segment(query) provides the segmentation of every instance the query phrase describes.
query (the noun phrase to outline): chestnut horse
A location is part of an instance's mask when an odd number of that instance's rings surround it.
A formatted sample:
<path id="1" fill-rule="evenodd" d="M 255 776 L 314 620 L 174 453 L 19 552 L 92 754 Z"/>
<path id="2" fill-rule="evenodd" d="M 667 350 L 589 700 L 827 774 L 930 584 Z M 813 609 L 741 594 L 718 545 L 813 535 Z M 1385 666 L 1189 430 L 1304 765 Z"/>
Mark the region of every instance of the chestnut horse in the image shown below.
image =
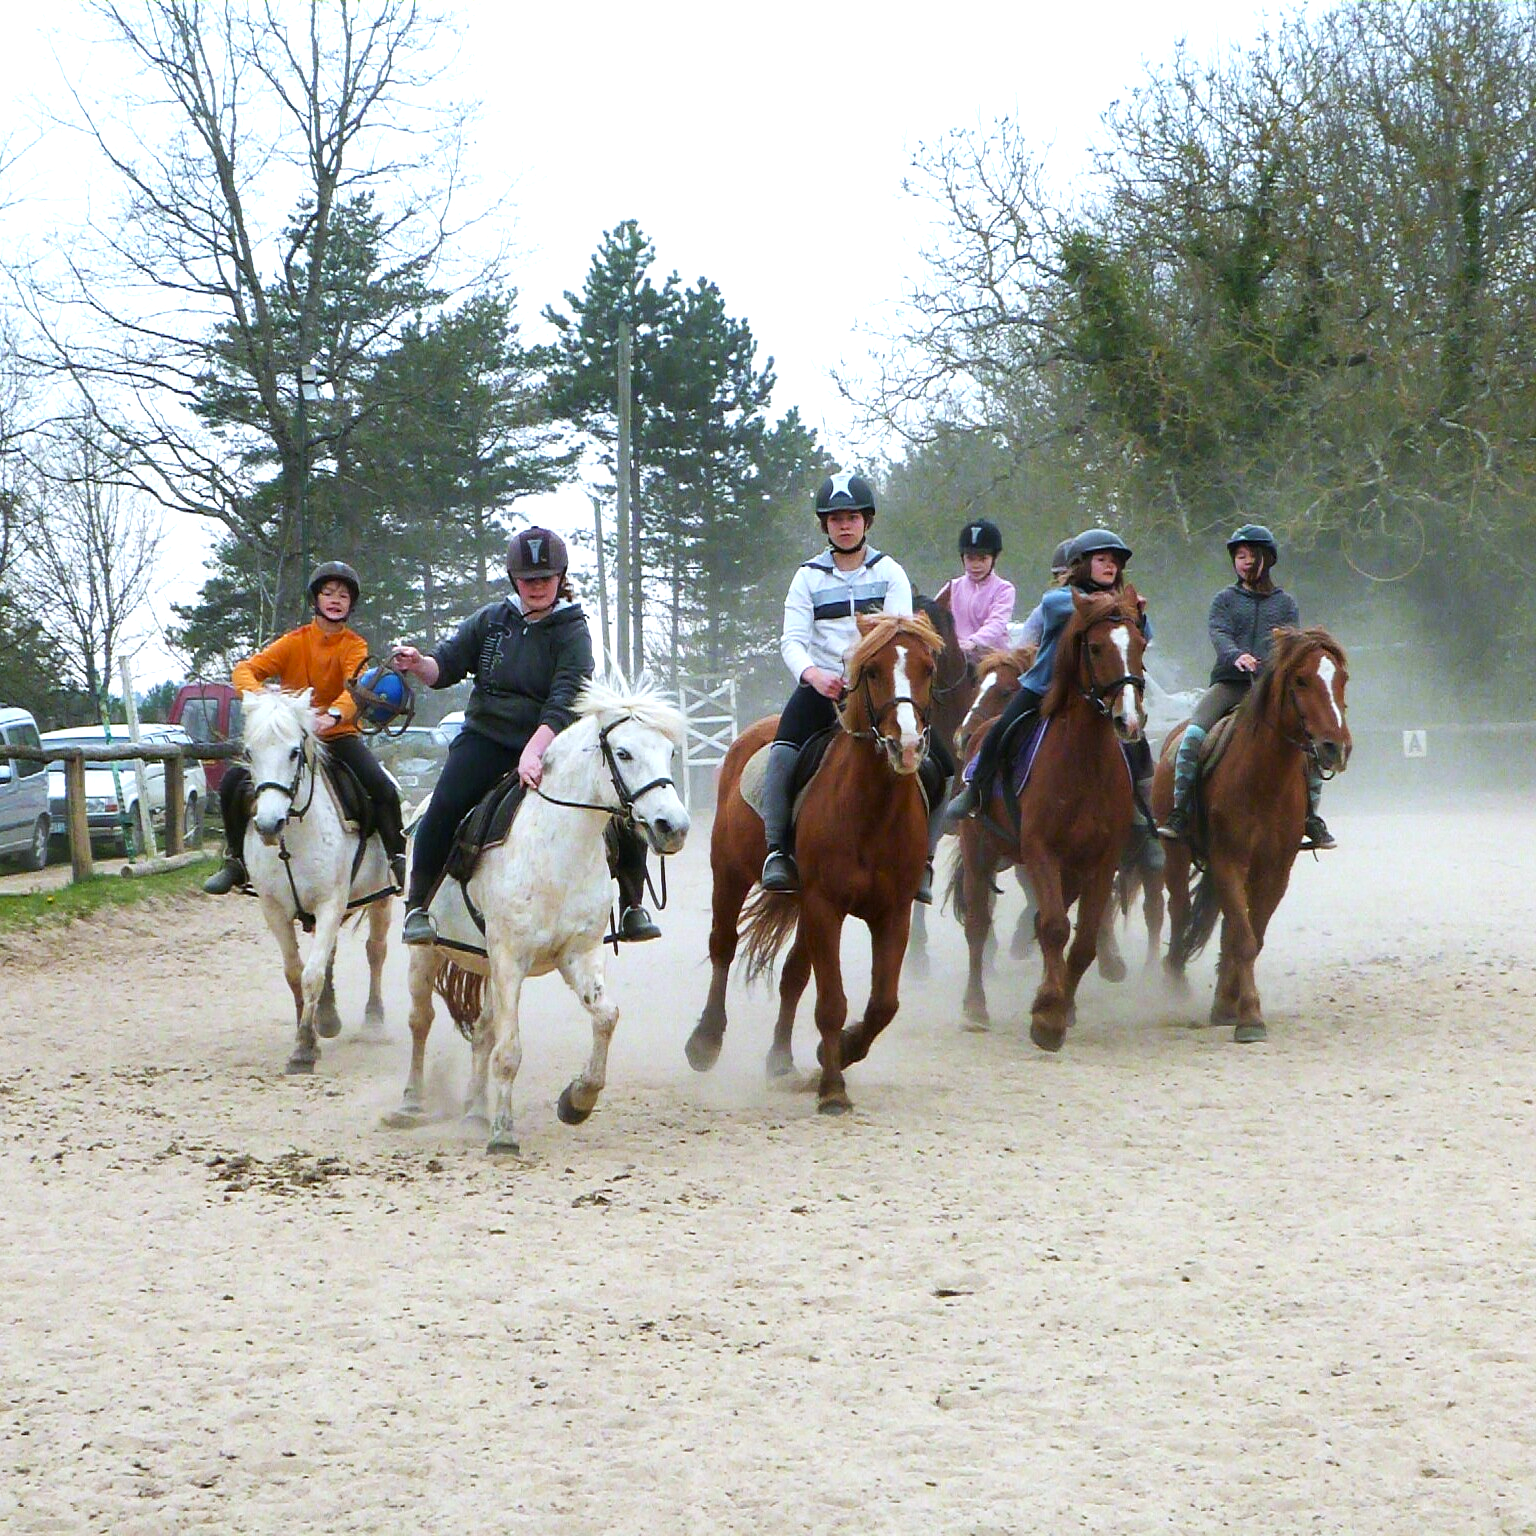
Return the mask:
<path id="1" fill-rule="evenodd" d="M 984 817 L 971 819 L 961 828 L 963 912 L 971 964 L 964 1007 L 967 1017 L 980 1022 L 987 1018 L 982 966 L 990 929 L 994 872 L 1007 863 L 1020 864 L 1035 899 L 1044 973 L 1031 1008 L 1031 1038 L 1042 1050 L 1059 1050 L 1074 1010 L 1077 985 L 1096 953 L 1114 879 L 1134 814 L 1133 790 L 1120 743 L 1137 739 L 1142 731 L 1143 641 L 1135 596 L 1130 591 L 1089 596 L 1074 592 L 1074 611 L 1059 638 L 1052 681 L 1041 708 L 1049 723 L 1025 787 L 1016 800 L 1018 837 L 1000 835 L 1015 819 L 1005 800 L 1011 772 L 1000 773 Z M 1079 905 L 1075 937 L 1066 914 L 1074 901 Z"/>
<path id="2" fill-rule="evenodd" d="M 1347 661 L 1342 647 L 1322 628 L 1276 630 L 1270 658 L 1235 713 L 1226 749 L 1199 787 L 1201 814 L 1197 849 L 1182 843 L 1167 844 L 1166 875 L 1172 936 L 1165 964 L 1171 977 L 1182 984 L 1187 963 L 1205 947 L 1219 915 L 1223 922 L 1212 1023 L 1234 1023 L 1234 1040 L 1249 1044 L 1267 1036 L 1253 972 L 1270 920 L 1286 890 L 1303 834 L 1308 805 L 1307 770 L 1309 758 L 1327 778 L 1346 767 L 1353 745 L 1346 718 Z M 1174 764 L 1183 724 L 1165 742 L 1154 780 L 1153 808 L 1161 821 L 1172 808 Z M 1190 870 L 1193 855 L 1205 865 L 1191 893 Z"/>
<path id="3" fill-rule="evenodd" d="M 813 970 L 816 978 L 816 1023 L 820 1035 L 818 1109 L 835 1114 L 850 1109 L 842 1069 L 863 1059 L 872 1042 L 897 1011 L 899 975 L 909 931 L 911 909 L 926 863 L 927 817 L 916 774 L 928 746 L 928 709 L 941 641 L 926 617 L 866 616 L 858 620 L 861 637 L 846 659 L 849 682 L 838 732 L 806 794 L 794 836 L 801 888 L 797 894 L 756 893 L 743 924 L 750 978 L 766 971 L 792 930 L 795 936 L 781 972 L 779 1015 L 766 1069 L 774 1078 L 792 1073 L 791 1034 L 796 1007 Z M 726 980 L 738 943 L 738 920 L 767 855 L 762 820 L 738 790 L 745 763 L 774 737 L 775 717 L 752 724 L 730 747 L 722 767 L 711 844 L 713 891 L 709 948 L 712 976 L 708 1000 L 686 1049 L 694 1070 L 707 1071 L 717 1060 L 726 1029 Z M 851 913 L 871 930 L 872 988 L 864 1017 L 854 1029 L 844 1030 L 847 1008 L 840 963 L 841 928 Z"/>

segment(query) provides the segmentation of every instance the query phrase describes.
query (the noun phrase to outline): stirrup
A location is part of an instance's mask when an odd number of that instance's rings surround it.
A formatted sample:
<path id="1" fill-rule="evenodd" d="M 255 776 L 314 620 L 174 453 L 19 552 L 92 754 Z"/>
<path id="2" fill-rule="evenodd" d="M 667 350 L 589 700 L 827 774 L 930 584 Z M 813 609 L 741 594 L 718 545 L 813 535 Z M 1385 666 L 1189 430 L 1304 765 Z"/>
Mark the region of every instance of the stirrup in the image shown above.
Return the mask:
<path id="1" fill-rule="evenodd" d="M 661 931 L 645 907 L 625 907 L 622 911 L 616 933 L 619 942 L 643 942 L 661 937 Z"/>
<path id="2" fill-rule="evenodd" d="M 1310 815 L 1306 821 L 1303 840 L 1299 847 L 1303 851 L 1323 851 L 1335 849 L 1338 845 L 1322 818 L 1317 815 Z"/>
<path id="3" fill-rule="evenodd" d="M 924 872 L 919 886 L 914 895 L 914 900 L 918 903 L 926 905 L 932 904 L 933 896 L 934 863 L 932 857 L 926 861 Z"/>
<path id="4" fill-rule="evenodd" d="M 1169 815 L 1165 822 L 1157 826 L 1155 830 L 1158 838 L 1176 842 L 1188 842 L 1191 834 L 1189 811 L 1176 807 Z"/>
<path id="5" fill-rule="evenodd" d="M 944 813 L 945 824 L 952 824 L 973 816 L 980 806 L 980 796 L 973 781 L 969 782 L 947 803 Z"/>
<path id="6" fill-rule="evenodd" d="M 430 945 L 435 943 L 438 937 L 434 921 L 425 907 L 414 907 L 409 910 L 405 917 L 402 933 L 403 942 L 408 945 Z"/>
<path id="7" fill-rule="evenodd" d="M 792 856 L 782 850 L 770 849 L 764 864 L 761 876 L 761 885 L 765 891 L 781 893 L 793 893 L 799 891 L 799 880 L 798 869 Z"/>

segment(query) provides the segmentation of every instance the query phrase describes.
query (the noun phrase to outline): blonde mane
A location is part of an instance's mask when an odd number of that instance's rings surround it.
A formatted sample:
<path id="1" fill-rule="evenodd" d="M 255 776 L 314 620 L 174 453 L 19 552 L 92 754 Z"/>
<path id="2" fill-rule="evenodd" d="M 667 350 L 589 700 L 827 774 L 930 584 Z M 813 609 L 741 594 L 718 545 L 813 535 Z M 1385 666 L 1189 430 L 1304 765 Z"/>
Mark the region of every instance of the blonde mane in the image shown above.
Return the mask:
<path id="1" fill-rule="evenodd" d="M 944 650 L 943 640 L 930 620 L 924 616 L 882 615 L 861 617 L 858 622 L 861 637 L 848 654 L 845 665 L 850 687 L 857 686 L 862 677 L 863 670 L 877 654 L 896 638 L 903 637 L 920 641 L 936 658 Z"/>
<path id="2" fill-rule="evenodd" d="M 312 688 L 296 692 L 265 688 L 244 693 L 243 737 L 248 750 L 264 748 L 271 745 L 292 742 L 296 735 L 307 738 L 318 748 L 324 749 L 314 732 L 311 708 Z"/>
<path id="3" fill-rule="evenodd" d="M 575 701 L 574 710 L 578 717 L 600 717 L 604 715 L 630 715 L 642 725 L 659 731 L 678 747 L 683 744 L 687 723 L 676 703 L 644 672 L 632 686 L 620 673 L 611 672 L 604 677 L 588 679 Z"/>

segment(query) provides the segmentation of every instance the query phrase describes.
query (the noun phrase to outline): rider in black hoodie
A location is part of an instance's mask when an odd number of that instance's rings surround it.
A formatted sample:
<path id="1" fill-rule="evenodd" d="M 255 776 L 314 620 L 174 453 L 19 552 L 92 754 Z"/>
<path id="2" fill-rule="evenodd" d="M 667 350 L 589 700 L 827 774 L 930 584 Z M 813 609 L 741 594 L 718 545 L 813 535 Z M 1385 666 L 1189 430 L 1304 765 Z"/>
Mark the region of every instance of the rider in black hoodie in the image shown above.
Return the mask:
<path id="1" fill-rule="evenodd" d="M 436 689 L 451 686 L 473 672 L 475 679 L 464 726 L 450 747 L 448 758 L 414 838 L 404 935 L 406 944 L 433 943 L 437 935 L 426 907 L 448 857 L 460 820 L 501 780 L 516 769 L 525 786 L 536 788 L 542 774 L 542 757 L 557 733 L 574 720 L 573 702 L 594 668 L 593 648 L 585 614 L 572 595 L 566 577 L 568 558 L 564 542 L 550 530 L 534 527 L 513 538 L 506 563 L 515 593 L 479 609 L 429 656 L 410 646 L 396 646 L 392 664 Z M 614 824 L 609 851 L 622 892 L 621 940 L 657 938 L 659 931 L 641 903 L 645 874 L 645 845 L 633 831 Z"/>

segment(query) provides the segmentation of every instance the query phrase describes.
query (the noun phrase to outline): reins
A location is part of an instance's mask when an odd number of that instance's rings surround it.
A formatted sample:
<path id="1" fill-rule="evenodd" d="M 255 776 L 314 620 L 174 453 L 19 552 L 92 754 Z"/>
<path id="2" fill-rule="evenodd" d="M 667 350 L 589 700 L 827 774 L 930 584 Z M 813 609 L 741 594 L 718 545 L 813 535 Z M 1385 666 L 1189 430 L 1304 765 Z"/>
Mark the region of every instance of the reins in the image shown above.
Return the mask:
<path id="1" fill-rule="evenodd" d="M 867 716 L 871 722 L 869 728 L 860 730 L 849 723 L 848 710 L 842 702 L 833 701 L 841 728 L 854 739 L 871 741 L 883 752 L 888 762 L 894 765 L 899 745 L 879 730 L 879 725 L 887 713 L 905 703 L 911 705 L 921 725 L 919 758 L 927 757 L 930 740 L 930 709 L 920 705 L 909 695 L 894 696 L 877 709 L 874 703 L 867 669 L 861 669 L 858 684 L 848 692 L 861 692 Z"/>
<path id="2" fill-rule="evenodd" d="M 302 821 L 313 805 L 316 783 L 319 776 L 318 763 L 311 758 L 311 740 L 306 734 L 301 740 L 299 757 L 292 783 L 285 785 L 277 781 L 264 781 L 255 785 L 254 795 L 259 796 L 264 790 L 273 790 L 288 797 L 290 807 L 289 820 Z M 292 855 L 287 845 L 285 832 L 281 829 L 278 834 L 278 855 L 289 884 L 296 915 L 306 933 L 313 933 L 316 921 L 315 915 L 305 908 L 299 896 L 291 867 Z M 302 808 L 295 808 L 293 803 L 306 767 L 310 769 L 309 793 Z"/>
<path id="3" fill-rule="evenodd" d="M 1086 625 L 1077 637 L 1078 659 L 1076 685 L 1079 693 L 1102 717 L 1109 718 L 1113 712 L 1108 698 L 1129 685 L 1136 693 L 1139 699 L 1144 699 L 1146 685 L 1144 676 L 1137 676 L 1127 673 L 1105 683 L 1093 684 L 1090 672 L 1088 683 L 1083 683 L 1083 675 L 1088 669 L 1086 639 L 1091 630 L 1099 625 L 1128 622 L 1122 615 L 1111 613 Z"/>

